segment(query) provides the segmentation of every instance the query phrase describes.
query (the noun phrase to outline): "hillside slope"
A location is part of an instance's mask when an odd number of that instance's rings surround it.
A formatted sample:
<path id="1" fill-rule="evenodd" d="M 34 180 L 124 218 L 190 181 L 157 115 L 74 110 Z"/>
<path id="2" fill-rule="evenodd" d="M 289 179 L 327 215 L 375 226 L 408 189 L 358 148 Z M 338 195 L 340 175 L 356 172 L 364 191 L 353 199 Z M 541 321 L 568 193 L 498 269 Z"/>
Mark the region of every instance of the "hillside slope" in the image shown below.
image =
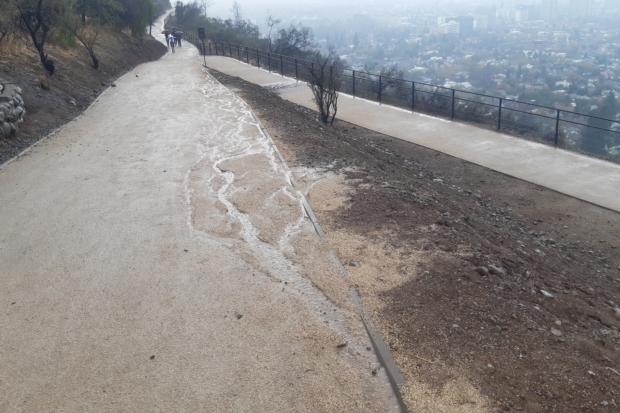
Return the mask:
<path id="1" fill-rule="evenodd" d="M 347 297 L 349 286 L 355 286 L 408 382 L 400 389 L 411 412 L 462 413 L 508 411 L 606 411 L 620 402 L 620 332 L 620 235 L 620 214 L 450 156 L 341 121 L 328 128 L 317 121 L 317 113 L 287 101 L 263 87 L 212 70 L 212 74 L 249 103 L 269 131 L 294 172 L 300 190 L 305 191 L 330 245 L 346 266 L 348 277 L 329 279 L 311 269 L 306 275 L 338 305 L 345 305 L 339 297 Z"/>

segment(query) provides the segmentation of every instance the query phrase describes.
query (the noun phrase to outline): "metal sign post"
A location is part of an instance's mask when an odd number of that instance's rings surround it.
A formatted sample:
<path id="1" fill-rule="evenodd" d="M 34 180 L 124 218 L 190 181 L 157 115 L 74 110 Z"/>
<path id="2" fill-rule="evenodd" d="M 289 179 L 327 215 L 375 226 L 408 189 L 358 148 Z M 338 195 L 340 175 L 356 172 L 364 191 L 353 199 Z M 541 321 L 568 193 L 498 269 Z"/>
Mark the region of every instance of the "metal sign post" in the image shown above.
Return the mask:
<path id="1" fill-rule="evenodd" d="M 205 35 L 205 29 L 203 28 L 198 28 L 198 36 L 202 43 L 202 50 L 203 54 L 204 66 L 206 66 L 206 52 L 204 43 Z"/>

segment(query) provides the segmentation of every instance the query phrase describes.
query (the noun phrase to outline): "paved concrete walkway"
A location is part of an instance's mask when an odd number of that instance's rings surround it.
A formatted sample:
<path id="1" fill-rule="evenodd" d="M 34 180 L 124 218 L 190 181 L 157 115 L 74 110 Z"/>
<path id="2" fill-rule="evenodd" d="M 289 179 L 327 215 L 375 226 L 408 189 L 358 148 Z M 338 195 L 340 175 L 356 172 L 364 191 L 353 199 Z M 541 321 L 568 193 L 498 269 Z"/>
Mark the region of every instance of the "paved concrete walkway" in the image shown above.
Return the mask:
<path id="1" fill-rule="evenodd" d="M 0 412 L 394 412 L 399 410 L 383 371 L 377 377 L 370 374 L 376 359 L 366 348 L 370 343 L 355 312 L 335 308 L 301 273 L 308 263 L 290 258 L 296 254 L 323 257 L 310 264 L 340 278 L 327 252 L 321 250 L 312 224 L 303 215 L 300 195 L 295 191 L 245 103 L 207 74 L 193 46 L 187 45 L 155 62 L 139 66 L 106 91 L 88 111 L 15 161 L 0 168 Z M 302 235 L 308 240 L 301 251 L 290 240 Z"/>
<path id="2" fill-rule="evenodd" d="M 615 211 L 620 211 L 620 165 L 600 160 L 564 150 L 472 126 L 384 105 L 341 94 L 338 106 L 338 118 L 401 139 L 415 143 L 566 194 Z M 278 86 L 276 90 L 283 98 L 315 110 L 310 90 L 306 85 L 226 57 L 218 56 L 207 56 L 207 66 L 233 76 L 238 76 L 254 84 Z"/>

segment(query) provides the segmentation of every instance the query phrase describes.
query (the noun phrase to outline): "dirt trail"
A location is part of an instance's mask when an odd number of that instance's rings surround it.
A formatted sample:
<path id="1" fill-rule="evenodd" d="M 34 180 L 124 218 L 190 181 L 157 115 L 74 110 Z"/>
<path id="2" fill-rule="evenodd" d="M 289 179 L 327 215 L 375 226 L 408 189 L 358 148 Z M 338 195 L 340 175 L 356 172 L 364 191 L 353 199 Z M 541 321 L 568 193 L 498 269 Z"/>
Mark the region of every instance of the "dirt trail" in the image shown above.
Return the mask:
<path id="1" fill-rule="evenodd" d="M 0 168 L 0 263 L 0 305 L 4 309 L 0 315 L 0 411 L 62 411 L 381 412 L 397 410 L 383 370 L 376 377 L 370 373 L 376 362 L 356 313 L 349 306 L 336 307 L 302 275 L 310 264 L 327 276 L 340 277 L 309 221 L 303 215 L 299 193 L 291 186 L 246 105 L 202 70 L 194 48 L 185 46 L 158 61 L 140 66 L 101 96 L 90 109 L 22 157 Z"/>

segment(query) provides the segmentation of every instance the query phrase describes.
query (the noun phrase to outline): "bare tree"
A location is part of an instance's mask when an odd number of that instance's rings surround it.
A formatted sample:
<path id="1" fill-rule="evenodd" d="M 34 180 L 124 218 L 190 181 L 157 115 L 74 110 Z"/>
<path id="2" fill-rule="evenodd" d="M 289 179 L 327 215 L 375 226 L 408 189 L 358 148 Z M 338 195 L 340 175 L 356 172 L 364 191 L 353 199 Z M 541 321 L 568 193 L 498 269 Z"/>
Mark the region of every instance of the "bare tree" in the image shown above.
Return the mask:
<path id="1" fill-rule="evenodd" d="M 241 8 L 241 5 L 235 0 L 231 8 L 231 11 L 233 15 L 233 21 L 235 25 L 238 25 L 243 19 Z"/>
<path id="2" fill-rule="evenodd" d="M 208 9 L 214 5 L 215 4 L 213 0 L 200 0 L 199 3 L 205 17 L 208 17 Z"/>
<path id="3" fill-rule="evenodd" d="M 10 0 L 17 11 L 19 18 L 19 28 L 30 35 L 33 43 L 38 52 L 42 64 L 49 74 L 53 75 L 55 68 L 53 61 L 48 56 L 45 52 L 45 48 L 50 31 L 57 23 L 59 19 L 66 11 L 66 3 L 58 0 Z"/>
<path id="4" fill-rule="evenodd" d="M 309 76 L 309 85 L 314 96 L 313 100 L 318 108 L 321 121 L 326 124 L 333 124 L 337 111 L 337 102 L 341 85 L 341 71 L 342 71 L 340 58 L 335 52 L 334 48 L 330 47 L 327 54 L 323 55 L 319 52 L 316 53 L 315 58 L 313 62 L 305 62 L 304 65 L 308 72 Z"/>
<path id="5" fill-rule="evenodd" d="M 83 24 L 80 17 L 75 15 L 68 15 L 63 20 L 63 24 L 80 42 L 87 50 L 93 62 L 93 67 L 98 70 L 99 68 L 99 61 L 94 52 L 94 47 L 103 28 L 103 26 L 93 19 L 88 19 L 86 25 Z"/>
<path id="6" fill-rule="evenodd" d="M 233 14 L 233 26 L 237 33 L 243 36 L 259 38 L 259 30 L 258 26 L 247 19 L 244 19 L 242 13 L 240 4 L 235 0 L 231 9 L 231 11 Z"/>
<path id="7" fill-rule="evenodd" d="M 305 52 L 315 47 L 312 29 L 299 24 L 298 25 L 290 24 L 288 28 L 276 29 L 281 22 L 281 18 L 275 18 L 269 13 L 266 20 L 269 31 L 267 37 L 270 51 L 274 53 L 292 56 Z"/>
<path id="8" fill-rule="evenodd" d="M 268 14 L 266 21 L 267 25 L 269 29 L 267 38 L 268 40 L 269 45 L 269 49 L 272 53 L 273 51 L 273 45 L 275 42 L 274 36 L 275 38 L 277 31 L 277 26 L 283 21 L 279 18 L 274 18 L 269 11 Z M 274 33 L 274 29 L 276 29 L 276 33 Z"/>

